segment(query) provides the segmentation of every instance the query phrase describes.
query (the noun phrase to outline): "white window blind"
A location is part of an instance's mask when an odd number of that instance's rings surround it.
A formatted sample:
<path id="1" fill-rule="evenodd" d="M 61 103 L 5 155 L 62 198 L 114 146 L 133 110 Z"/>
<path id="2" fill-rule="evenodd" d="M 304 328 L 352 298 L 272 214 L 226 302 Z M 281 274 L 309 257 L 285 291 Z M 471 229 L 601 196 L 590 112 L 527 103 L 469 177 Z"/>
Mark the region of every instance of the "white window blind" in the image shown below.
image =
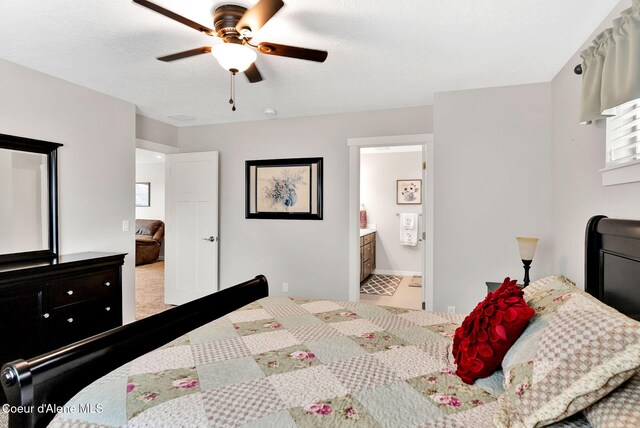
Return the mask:
<path id="1" fill-rule="evenodd" d="M 606 133 L 606 167 L 612 167 L 640 160 L 640 99 L 637 99 L 621 105 L 617 107 L 611 112 L 614 116 L 607 118 Z"/>

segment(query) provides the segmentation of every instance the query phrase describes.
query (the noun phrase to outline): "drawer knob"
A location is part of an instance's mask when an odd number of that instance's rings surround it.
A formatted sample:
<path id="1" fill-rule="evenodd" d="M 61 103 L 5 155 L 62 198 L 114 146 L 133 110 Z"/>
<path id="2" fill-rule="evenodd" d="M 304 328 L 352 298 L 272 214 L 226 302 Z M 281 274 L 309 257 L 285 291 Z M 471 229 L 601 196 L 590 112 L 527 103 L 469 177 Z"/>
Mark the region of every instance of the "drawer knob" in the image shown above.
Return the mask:
<path id="1" fill-rule="evenodd" d="M 106 307 L 105 309 L 106 311 L 110 311 L 111 308 L 110 307 Z"/>
<path id="2" fill-rule="evenodd" d="M 69 295 L 73 295 L 74 291 L 73 293 L 73 290 L 68 290 L 67 293 Z"/>
<path id="3" fill-rule="evenodd" d="M 108 287 L 112 284 L 110 282 L 106 282 L 103 284 L 107 287 Z"/>
<path id="4" fill-rule="evenodd" d="M 68 317 L 67 322 L 71 323 L 75 320 L 73 318 L 69 318 Z"/>
<path id="5" fill-rule="evenodd" d="M 44 313 L 46 314 L 43 314 L 44 319 L 45 318 L 49 318 L 50 317 L 49 313 Z"/>

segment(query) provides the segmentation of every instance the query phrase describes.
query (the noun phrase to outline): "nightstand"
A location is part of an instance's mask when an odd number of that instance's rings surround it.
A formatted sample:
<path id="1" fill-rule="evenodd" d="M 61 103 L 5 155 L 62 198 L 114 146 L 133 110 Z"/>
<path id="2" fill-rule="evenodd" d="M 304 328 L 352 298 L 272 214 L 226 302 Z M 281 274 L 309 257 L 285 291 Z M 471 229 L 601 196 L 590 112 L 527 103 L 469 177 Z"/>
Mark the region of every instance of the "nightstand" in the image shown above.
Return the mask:
<path id="1" fill-rule="evenodd" d="M 502 285 L 502 282 L 486 282 L 486 284 L 488 292 L 492 292 L 494 291 Z M 525 286 L 522 284 L 515 284 L 518 286 L 522 288 Z"/>

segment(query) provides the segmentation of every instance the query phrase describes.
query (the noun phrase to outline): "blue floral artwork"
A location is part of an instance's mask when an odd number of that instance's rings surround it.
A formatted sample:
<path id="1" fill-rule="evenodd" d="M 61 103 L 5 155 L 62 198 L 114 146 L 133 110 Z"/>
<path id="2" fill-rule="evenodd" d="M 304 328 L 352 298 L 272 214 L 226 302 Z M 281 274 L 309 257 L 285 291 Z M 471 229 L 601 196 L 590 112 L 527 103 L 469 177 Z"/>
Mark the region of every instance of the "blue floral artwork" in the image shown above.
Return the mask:
<path id="1" fill-rule="evenodd" d="M 302 167 L 267 167 L 258 169 L 258 177 L 261 194 L 258 201 L 259 211 L 282 212 L 309 212 L 310 208 L 309 195 L 310 197 L 309 181 L 310 167 L 306 166 Z"/>

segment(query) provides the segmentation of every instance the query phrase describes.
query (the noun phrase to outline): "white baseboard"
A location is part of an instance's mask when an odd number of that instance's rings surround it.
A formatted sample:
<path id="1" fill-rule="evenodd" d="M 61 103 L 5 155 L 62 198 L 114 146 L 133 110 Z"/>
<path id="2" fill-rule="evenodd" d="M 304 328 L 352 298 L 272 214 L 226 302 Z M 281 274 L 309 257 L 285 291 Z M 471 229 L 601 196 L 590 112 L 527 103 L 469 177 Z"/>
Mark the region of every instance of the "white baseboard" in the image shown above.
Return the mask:
<path id="1" fill-rule="evenodd" d="M 421 272 L 405 271 L 383 270 L 381 270 L 377 269 L 373 271 L 373 274 L 385 275 L 404 276 L 421 276 L 422 274 Z"/>

